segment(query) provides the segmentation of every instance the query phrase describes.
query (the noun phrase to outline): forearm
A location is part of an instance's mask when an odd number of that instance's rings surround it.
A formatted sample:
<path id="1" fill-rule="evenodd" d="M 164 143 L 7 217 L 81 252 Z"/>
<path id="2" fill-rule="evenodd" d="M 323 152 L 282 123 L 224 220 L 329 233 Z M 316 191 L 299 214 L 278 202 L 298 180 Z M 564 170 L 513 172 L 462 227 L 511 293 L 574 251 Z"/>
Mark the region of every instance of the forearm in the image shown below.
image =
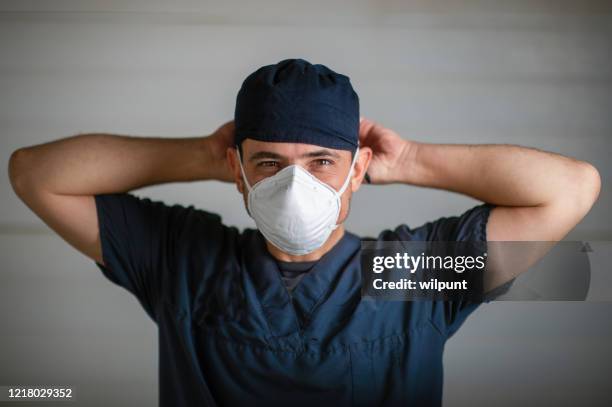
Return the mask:
<path id="1" fill-rule="evenodd" d="M 33 186 L 56 194 L 87 195 L 102 193 L 123 192 L 150 185 L 169 182 L 190 181 L 215 177 L 212 171 L 214 166 L 207 162 L 210 155 L 206 137 L 175 138 L 136 137 L 105 134 L 81 134 L 18 150 L 11 159 L 10 170 L 11 181 L 22 186 Z"/>
<path id="2" fill-rule="evenodd" d="M 506 206 L 539 206 L 551 203 L 563 196 L 578 196 L 589 186 L 584 184 L 584 179 L 592 179 L 584 174 L 594 170 L 590 164 L 556 154 L 513 145 L 451 145 L 415 143 L 406 151 L 411 156 L 404 159 L 401 171 L 403 182 L 410 184 L 443 189 L 465 194 L 483 201 Z"/>

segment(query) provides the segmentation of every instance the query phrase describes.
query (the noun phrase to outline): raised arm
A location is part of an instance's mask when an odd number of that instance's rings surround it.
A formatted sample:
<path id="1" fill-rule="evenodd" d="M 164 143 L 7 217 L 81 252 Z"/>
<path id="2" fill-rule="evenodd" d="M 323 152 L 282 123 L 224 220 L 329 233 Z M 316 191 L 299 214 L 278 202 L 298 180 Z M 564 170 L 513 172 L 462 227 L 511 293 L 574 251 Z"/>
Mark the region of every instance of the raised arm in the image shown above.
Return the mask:
<path id="1" fill-rule="evenodd" d="M 372 163 L 368 172 L 373 183 L 401 183 L 443 189 L 467 195 L 482 201 L 497 205 L 491 212 L 487 226 L 487 241 L 512 241 L 555 242 L 564 238 L 586 215 L 598 197 L 601 183 L 598 171 L 590 163 L 552 153 L 514 145 L 450 145 L 423 143 L 405 140 L 394 132 L 372 121 L 365 119 L 361 123 L 360 136 L 361 142 L 373 148 Z M 522 251 L 522 264 L 517 264 L 509 245 L 490 245 L 494 252 L 489 251 L 489 290 L 524 271 L 542 256 L 550 246 L 535 243 L 531 252 Z"/>
<path id="2" fill-rule="evenodd" d="M 210 136 L 186 138 L 135 137 L 106 134 L 81 134 L 33 146 L 21 148 L 11 154 L 8 171 L 12 187 L 21 200 L 52 229 L 71 245 L 98 263 L 103 264 L 94 194 L 125 192 L 150 185 L 172 182 L 180 182 L 213 179 L 227 181 L 233 180 L 225 162 L 225 150 L 231 143 L 233 131 L 233 122 L 228 122 L 219 128 Z"/>

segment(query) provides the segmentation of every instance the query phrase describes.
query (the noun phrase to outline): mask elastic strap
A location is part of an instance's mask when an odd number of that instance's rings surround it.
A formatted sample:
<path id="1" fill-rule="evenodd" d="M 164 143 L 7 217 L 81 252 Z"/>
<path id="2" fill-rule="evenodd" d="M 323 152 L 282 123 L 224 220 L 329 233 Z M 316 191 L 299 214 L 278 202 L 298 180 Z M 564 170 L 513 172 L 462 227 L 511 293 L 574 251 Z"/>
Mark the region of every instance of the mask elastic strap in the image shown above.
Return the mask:
<path id="1" fill-rule="evenodd" d="M 351 176 L 353 172 L 355 163 L 359 152 L 359 145 L 358 145 L 353 158 L 349 172 L 349 173 L 343 185 L 338 193 L 338 196 L 341 196 L 344 192 L 349 183 Z M 340 225 L 341 224 L 335 224 L 331 227 L 331 231 L 337 229 Z"/>
<path id="2" fill-rule="evenodd" d="M 252 188 L 251 187 L 246 177 L 243 166 L 242 165 L 242 159 L 240 154 L 240 150 L 239 146 L 236 146 L 239 162 L 240 167 L 242 176 L 245 183 L 249 192 L 250 192 Z"/>
<path id="3" fill-rule="evenodd" d="M 359 151 L 359 147 L 358 145 L 354 155 L 348 175 L 343 185 L 338 193 L 340 195 L 342 195 L 347 187 L 351 178 L 351 176 L 353 172 L 355 163 L 358 156 Z"/>

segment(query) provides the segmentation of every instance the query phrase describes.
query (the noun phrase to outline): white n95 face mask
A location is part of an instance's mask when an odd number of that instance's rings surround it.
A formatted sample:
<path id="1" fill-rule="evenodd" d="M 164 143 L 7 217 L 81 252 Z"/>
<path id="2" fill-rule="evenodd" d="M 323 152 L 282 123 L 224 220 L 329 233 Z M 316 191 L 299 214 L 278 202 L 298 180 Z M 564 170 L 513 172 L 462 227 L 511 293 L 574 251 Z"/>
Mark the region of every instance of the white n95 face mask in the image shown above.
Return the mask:
<path id="1" fill-rule="evenodd" d="M 284 168 L 275 174 L 260 181 L 251 187 L 245 175 L 239 150 L 238 157 L 243 178 L 248 190 L 247 209 L 263 236 L 275 246 L 284 252 L 293 255 L 302 255 L 310 253 L 319 248 L 326 242 L 333 230 L 338 227 L 337 222 L 341 207 L 341 196 L 349 184 L 359 150 L 357 146 L 348 174 L 339 192 L 322 182 L 299 165 L 291 165 Z"/>

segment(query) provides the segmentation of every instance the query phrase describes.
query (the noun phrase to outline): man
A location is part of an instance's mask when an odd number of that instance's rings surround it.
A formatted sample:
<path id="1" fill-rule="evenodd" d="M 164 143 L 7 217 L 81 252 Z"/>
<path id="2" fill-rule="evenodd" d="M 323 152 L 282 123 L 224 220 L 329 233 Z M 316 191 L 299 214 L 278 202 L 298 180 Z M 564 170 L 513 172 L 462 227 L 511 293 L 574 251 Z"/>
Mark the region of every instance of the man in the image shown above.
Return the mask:
<path id="1" fill-rule="evenodd" d="M 465 194 L 484 202 L 459 216 L 445 217 L 416 228 L 404 224 L 380 232 L 376 241 L 559 241 L 584 217 L 598 197 L 601 179 L 591 164 L 551 153 L 510 145 L 437 145 L 407 140 L 376 122 L 360 118 L 358 98 L 348 77 L 301 59 L 288 59 L 258 69 L 246 78 L 238 94 L 234 119 L 204 138 L 141 138 L 102 134 L 79 135 L 18 150 L 11 156 L 9 172 L 14 191 L 34 212 L 71 245 L 95 261 L 106 277 L 133 293 L 159 328 L 160 405 L 169 406 L 221 405 L 304 406 L 440 405 L 442 398 L 442 355 L 446 341 L 479 304 L 467 301 L 366 301 L 361 296 L 360 238 L 344 229 L 351 198 L 367 176 L 372 184 L 398 183 L 443 189 Z M 174 205 L 135 196 L 127 191 L 153 184 L 200 180 L 234 181 L 257 228 L 242 231 L 222 223 L 220 216 L 191 206 Z M 516 277 L 520 268 L 507 266 L 502 252 L 488 258 L 486 292 Z"/>

